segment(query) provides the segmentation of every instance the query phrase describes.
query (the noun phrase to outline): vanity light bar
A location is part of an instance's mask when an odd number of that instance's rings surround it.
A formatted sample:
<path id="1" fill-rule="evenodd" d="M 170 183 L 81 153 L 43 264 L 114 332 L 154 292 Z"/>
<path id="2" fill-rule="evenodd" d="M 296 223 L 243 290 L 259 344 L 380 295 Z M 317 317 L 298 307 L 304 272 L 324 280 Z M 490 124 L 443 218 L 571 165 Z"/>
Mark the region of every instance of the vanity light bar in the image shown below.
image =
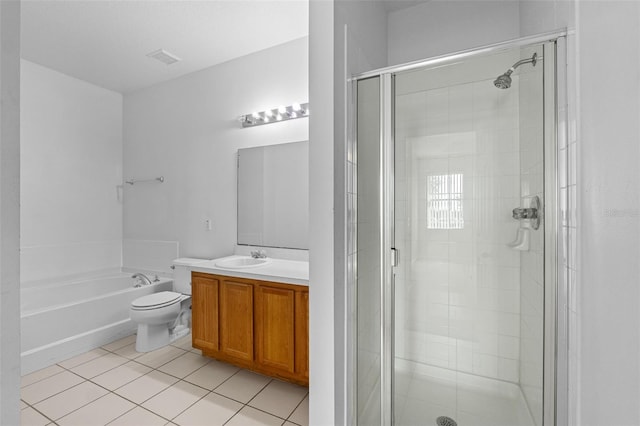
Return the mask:
<path id="1" fill-rule="evenodd" d="M 300 118 L 307 117 L 309 116 L 309 104 L 305 103 L 299 104 L 295 103 L 289 106 L 281 106 L 263 111 L 250 114 L 243 115 L 239 117 L 239 121 L 242 123 L 242 127 L 252 127 L 260 125 L 284 121 Z"/>

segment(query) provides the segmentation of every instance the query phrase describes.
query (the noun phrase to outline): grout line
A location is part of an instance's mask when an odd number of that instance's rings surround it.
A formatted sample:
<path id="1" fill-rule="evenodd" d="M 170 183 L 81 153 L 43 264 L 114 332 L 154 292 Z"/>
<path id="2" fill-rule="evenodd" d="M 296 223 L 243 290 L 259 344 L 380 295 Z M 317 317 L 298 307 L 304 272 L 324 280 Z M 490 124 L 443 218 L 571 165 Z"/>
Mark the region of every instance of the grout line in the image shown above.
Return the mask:
<path id="1" fill-rule="evenodd" d="M 99 349 L 105 351 L 106 353 L 100 355 L 83 362 L 82 362 L 71 367 L 65 367 L 63 366 L 58 363 L 54 364 L 66 370 L 70 370 L 73 368 L 75 368 L 93 361 L 97 359 L 107 355 L 112 352 L 103 349 L 102 347 L 98 347 L 90 350 L 84 353 L 76 355 L 76 356 L 59 362 L 64 362 L 74 358 L 85 354 Z"/>
<path id="2" fill-rule="evenodd" d="M 123 363 L 108 369 L 93 376 L 89 377 L 85 377 L 75 372 L 71 369 L 66 369 L 67 371 L 72 373 L 84 379 L 85 380 L 90 380 L 101 375 L 111 371 L 127 363 L 129 361 L 126 361 Z M 73 368 L 79 367 L 81 365 L 76 366 L 72 367 Z M 125 358 L 126 360 L 125 356 L 120 358 Z"/>
<path id="3" fill-rule="evenodd" d="M 277 418 L 284 421 L 283 422 L 289 421 L 288 420 L 279 416 L 275 414 L 253 406 L 246 404 L 245 407 L 248 407 L 253 409 L 264 413 Z"/>
<path id="4" fill-rule="evenodd" d="M 287 418 L 286 421 L 288 421 L 295 424 L 300 426 L 299 424 L 290 420 L 291 417 L 295 412 L 302 404 L 309 394 L 308 390 L 307 393 L 305 395 L 292 411 Z"/>
<path id="5" fill-rule="evenodd" d="M 81 382 L 67 388 L 48 396 L 47 397 L 32 404 L 29 403 L 23 400 L 27 404 L 32 407 L 35 405 L 61 393 L 62 393 L 79 385 L 83 383 Z M 77 376 L 83 380 L 83 381 L 87 381 L 88 380 L 71 371 L 67 370 L 64 370 L 76 376 Z M 61 372 L 57 374 L 60 374 L 64 372 Z M 55 376 L 50 376 L 52 377 L 56 376 L 54 375 Z"/>
<path id="6" fill-rule="evenodd" d="M 211 393 L 213 392 L 209 391 L 202 396 L 177 414 L 171 419 L 169 421 L 173 423 L 173 420 L 180 416 L 183 413 L 192 407 Z M 188 382 L 181 380 L 178 382 L 176 382 L 176 384 L 182 381 L 182 382 L 187 383 L 193 386 L 197 386 Z M 153 414 L 160 415 L 156 413 L 155 413 Z M 175 386 L 175 383 L 174 385 L 171 386 Z"/>
<path id="7" fill-rule="evenodd" d="M 223 423 L 223 426 L 228 424 L 234 417 L 238 415 L 243 408 L 244 410 L 244 406 L 243 406 L 230 417 L 227 421 Z"/>
<path id="8" fill-rule="evenodd" d="M 123 337 L 114 341 L 101 346 L 99 347 L 110 352 L 114 352 L 123 348 L 133 343 L 135 343 L 135 338 L 133 342 L 130 342 L 116 348 L 110 349 L 106 349 L 105 345 L 106 346 L 111 345 L 122 340 L 130 338 L 132 336 L 137 336 L 137 332 L 128 336 Z"/>
<path id="9" fill-rule="evenodd" d="M 52 423 L 56 424 L 54 420 L 53 420 L 48 416 L 32 405 L 27 403 L 28 406 L 20 410 L 22 411 L 28 408 L 34 409 L 33 410 L 40 414 Z M 47 424 L 49 424 L 48 422 Z"/>
<path id="10" fill-rule="evenodd" d="M 137 405 L 136 405 L 129 410 L 112 420 L 105 425 L 105 426 L 110 424 L 117 420 L 118 419 L 124 416 L 128 413 L 134 410 L 139 406 Z"/>
<path id="11" fill-rule="evenodd" d="M 244 370 L 240 368 L 237 370 L 231 375 L 226 379 L 219 384 L 214 388 L 210 391 L 212 392 L 215 392 L 216 388 L 217 389 L 236 375 L 241 371 Z M 222 395 L 216 392 L 216 394 L 223 396 L 225 395 Z M 232 398 L 227 397 L 227 398 L 232 399 Z"/>
<path id="12" fill-rule="evenodd" d="M 75 409 L 68 412 L 63 415 L 58 419 L 56 420 L 60 420 L 65 417 L 69 415 L 74 412 L 75 412 L 88 405 L 100 399 L 101 399 L 109 394 L 109 392 L 99 397 L 94 400 L 87 403 Z M 75 386 L 78 386 L 85 382 L 82 382 Z M 52 421 L 56 424 L 58 424 L 54 422 L 56 421 Z M 68 390 L 72 388 L 67 389 Z M 87 381 L 89 380 L 84 380 Z"/>
<path id="13" fill-rule="evenodd" d="M 56 373 L 52 375 L 39 380 L 24 386 L 21 386 L 20 389 L 21 391 L 26 388 L 31 386 L 44 380 L 49 379 L 62 373 L 67 370 L 63 368 L 63 370 Z M 25 403 L 27 403 L 26 400 Z"/>
<path id="14" fill-rule="evenodd" d="M 167 361 L 162 364 L 155 367 L 150 366 L 139 361 L 135 361 L 141 364 L 145 365 L 150 368 L 157 369 L 167 364 L 184 355 L 190 351 L 188 351 L 182 350 L 184 349 L 174 347 L 175 349 L 179 349 L 183 351 L 183 353 L 176 356 Z M 137 357 L 135 360 L 139 359 L 141 357 Z M 146 352 L 148 353 L 152 353 L 154 351 L 150 352 Z"/>
<path id="15" fill-rule="evenodd" d="M 249 404 L 267 387 L 276 379 L 271 378 L 247 403 L 243 403 L 243 407 L 238 410 L 235 414 L 224 423 L 225 425 L 246 407 L 252 408 L 253 409 L 264 413 L 282 420 L 282 425 L 288 421 L 288 420 L 279 416 L 275 414 L 253 406 Z M 216 393 L 221 396 L 231 399 L 227 396 Z M 294 409 L 289 415 L 289 416 L 293 413 Z M 304 396 L 301 401 L 304 400 Z M 240 371 L 245 369 L 241 369 Z"/>
<path id="16" fill-rule="evenodd" d="M 173 425 L 173 420 L 212 393 L 242 405 L 225 423 L 225 425 L 247 406 L 253 409 L 282 420 L 282 424 L 289 422 L 296 424 L 273 413 L 248 405 L 276 379 L 261 375 L 270 379 L 245 403 L 215 391 L 220 387 L 241 371 L 254 372 L 245 369 L 233 366 L 237 370 L 221 382 L 211 390 L 202 386 L 189 382 L 186 378 L 210 364 L 213 359 L 194 370 L 190 372 L 183 378 L 175 376 L 158 369 L 188 353 L 193 353 L 205 357 L 200 351 L 189 350 L 170 344 L 169 346 L 182 350 L 183 353 L 156 367 L 152 367 L 141 362 L 137 361 L 137 357 L 133 359 L 120 355 L 114 352 L 132 343 L 130 343 L 114 350 L 108 350 L 103 347 L 98 347 L 107 353 L 67 369 L 59 364 L 55 364 L 63 370 L 53 375 L 34 382 L 35 383 L 44 380 L 59 374 L 65 371 L 69 372 L 82 379 L 82 382 L 63 390 L 40 401 L 36 402 L 36 404 L 82 384 L 88 382 L 105 390 L 107 393 L 84 405 L 73 410 L 61 417 L 63 418 L 110 394 L 121 398 L 133 404 L 133 407 L 109 422 L 111 423 L 129 413 L 137 407 L 143 408 L 142 409 L 155 415 Z M 155 412 L 148 409 L 142 405 L 154 397 L 176 385 L 181 382 L 195 386 L 207 392 L 200 398 L 181 411 L 171 419 L 169 419 Z M 162 389 L 140 403 L 135 402 L 115 392 L 116 391 L 138 379 L 153 372 L 156 371 L 178 380 L 176 382 Z M 150 369 L 148 372 L 133 379 L 113 390 L 111 390 L 93 381 L 97 377 L 129 363 L 132 362 Z M 86 378 L 74 372 L 71 369 L 95 360 L 110 353 L 127 360 L 123 363 L 90 378 Z M 58 423 L 42 413 L 24 400 L 21 400 L 27 405 L 24 409 L 31 408 L 41 414 L 54 425 L 58 425 Z M 308 391 L 303 398 L 288 416 L 289 418 L 300 405 L 308 395 Z M 224 362 L 215 360 L 222 363 Z"/>

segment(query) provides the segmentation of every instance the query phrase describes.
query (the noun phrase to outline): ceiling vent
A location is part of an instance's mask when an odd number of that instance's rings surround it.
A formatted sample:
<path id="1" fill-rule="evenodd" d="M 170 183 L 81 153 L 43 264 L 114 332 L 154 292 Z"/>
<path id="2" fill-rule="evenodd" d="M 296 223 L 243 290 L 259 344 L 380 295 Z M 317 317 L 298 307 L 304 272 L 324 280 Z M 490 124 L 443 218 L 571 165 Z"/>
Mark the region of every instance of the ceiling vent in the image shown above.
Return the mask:
<path id="1" fill-rule="evenodd" d="M 170 65 L 175 63 L 181 61 L 181 59 L 163 49 L 159 49 L 146 55 L 149 57 L 155 59 L 167 65 Z"/>

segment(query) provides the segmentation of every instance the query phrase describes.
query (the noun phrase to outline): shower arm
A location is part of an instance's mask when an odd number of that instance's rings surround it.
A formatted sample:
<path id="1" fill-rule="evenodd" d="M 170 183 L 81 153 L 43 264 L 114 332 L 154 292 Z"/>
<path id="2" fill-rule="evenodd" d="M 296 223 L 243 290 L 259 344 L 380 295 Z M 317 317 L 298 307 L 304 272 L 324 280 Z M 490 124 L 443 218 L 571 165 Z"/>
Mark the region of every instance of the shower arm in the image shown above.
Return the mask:
<path id="1" fill-rule="evenodd" d="M 515 63 L 515 64 L 508 70 L 512 72 L 520 66 L 528 63 L 532 63 L 533 66 L 535 66 L 538 60 L 537 52 L 536 54 L 535 52 L 531 58 L 523 59 Z"/>

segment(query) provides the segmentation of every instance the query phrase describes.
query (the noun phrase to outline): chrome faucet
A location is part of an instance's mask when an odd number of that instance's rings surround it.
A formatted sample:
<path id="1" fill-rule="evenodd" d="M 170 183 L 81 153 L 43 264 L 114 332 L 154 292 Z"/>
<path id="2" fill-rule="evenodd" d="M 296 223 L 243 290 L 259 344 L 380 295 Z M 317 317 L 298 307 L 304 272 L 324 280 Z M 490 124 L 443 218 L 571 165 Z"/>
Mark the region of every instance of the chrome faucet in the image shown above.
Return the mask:
<path id="1" fill-rule="evenodd" d="M 530 224 L 532 229 L 536 230 L 539 229 L 542 214 L 540 197 L 535 196 L 530 199 L 528 208 L 520 207 L 513 209 L 512 213 L 512 217 L 517 220 L 528 220 Z"/>
<path id="2" fill-rule="evenodd" d="M 134 284 L 134 288 L 141 287 L 144 285 L 151 285 L 152 283 L 150 279 L 145 275 L 141 273 L 135 273 L 130 277 L 136 280 Z"/>
<path id="3" fill-rule="evenodd" d="M 262 249 L 257 249 L 259 250 L 252 250 L 250 253 L 252 258 L 258 259 L 267 257 L 266 251 Z"/>
<path id="4" fill-rule="evenodd" d="M 530 219 L 536 219 L 538 213 L 536 208 L 515 208 L 512 212 L 512 217 L 517 220 Z"/>

